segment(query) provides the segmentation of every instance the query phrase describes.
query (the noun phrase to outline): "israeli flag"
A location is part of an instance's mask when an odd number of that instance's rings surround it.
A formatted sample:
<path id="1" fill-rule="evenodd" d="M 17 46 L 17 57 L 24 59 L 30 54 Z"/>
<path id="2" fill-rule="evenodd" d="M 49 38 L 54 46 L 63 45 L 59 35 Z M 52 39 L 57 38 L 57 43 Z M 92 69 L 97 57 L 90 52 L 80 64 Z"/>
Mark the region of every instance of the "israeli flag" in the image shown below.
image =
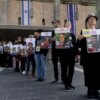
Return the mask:
<path id="1" fill-rule="evenodd" d="M 74 4 L 68 4 L 67 7 L 67 19 L 71 22 L 72 26 L 71 30 L 73 34 L 74 33 L 75 35 L 76 31 L 76 5 Z"/>
<path id="2" fill-rule="evenodd" d="M 30 0 L 22 0 L 22 25 L 30 25 Z"/>

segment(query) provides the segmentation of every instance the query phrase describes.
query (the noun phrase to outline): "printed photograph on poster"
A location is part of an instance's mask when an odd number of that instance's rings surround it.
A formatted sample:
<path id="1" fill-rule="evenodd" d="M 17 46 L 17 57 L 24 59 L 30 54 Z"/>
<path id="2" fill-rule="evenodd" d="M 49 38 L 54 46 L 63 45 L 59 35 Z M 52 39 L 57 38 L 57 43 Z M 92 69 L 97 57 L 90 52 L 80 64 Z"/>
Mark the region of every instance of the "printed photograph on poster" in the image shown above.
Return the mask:
<path id="1" fill-rule="evenodd" d="M 94 29 L 96 30 L 92 29 L 84 29 L 82 32 L 85 37 L 86 37 L 87 43 L 87 52 L 90 53 L 96 52 L 100 52 L 100 29 Z"/>
<path id="2" fill-rule="evenodd" d="M 9 45 L 5 44 L 4 47 L 4 52 L 8 52 L 10 48 L 9 49 Z"/>
<path id="3" fill-rule="evenodd" d="M 10 54 L 16 55 L 18 52 L 25 51 L 26 53 L 26 46 L 24 46 L 21 44 L 16 45 L 18 44 L 14 45 L 10 45 Z"/>
<path id="4" fill-rule="evenodd" d="M 10 54 L 16 54 L 17 53 L 16 46 L 17 45 L 10 45 Z"/>
<path id="5" fill-rule="evenodd" d="M 66 49 L 71 47 L 72 45 L 71 40 L 70 42 L 71 39 L 70 34 L 70 30 L 69 30 L 66 28 L 55 28 L 55 32 L 56 44 L 56 48 L 59 49 Z"/>
<path id="6" fill-rule="evenodd" d="M 31 44 L 34 49 L 35 47 L 35 38 L 26 38 L 26 42 L 27 50 Z"/>
<path id="7" fill-rule="evenodd" d="M 16 44 L 16 51 L 19 52 L 20 52 L 23 47 L 23 45 L 22 44 L 18 44 L 17 46 Z"/>
<path id="8" fill-rule="evenodd" d="M 52 32 L 41 32 L 41 48 L 47 49 L 45 48 L 51 48 L 51 44 L 52 46 L 51 42 L 52 36 Z"/>

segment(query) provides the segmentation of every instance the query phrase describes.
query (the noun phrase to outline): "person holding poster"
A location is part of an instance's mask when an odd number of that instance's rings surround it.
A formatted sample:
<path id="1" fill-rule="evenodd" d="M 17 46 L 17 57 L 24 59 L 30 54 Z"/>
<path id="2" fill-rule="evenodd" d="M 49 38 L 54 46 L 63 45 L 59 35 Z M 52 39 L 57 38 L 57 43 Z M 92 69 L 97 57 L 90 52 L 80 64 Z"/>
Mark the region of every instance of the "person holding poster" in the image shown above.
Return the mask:
<path id="1" fill-rule="evenodd" d="M 27 37 L 26 39 L 27 53 L 27 73 L 30 78 L 34 78 L 35 76 L 35 71 L 36 67 L 34 55 L 35 49 L 35 40 L 34 36 L 30 35 L 28 39 Z M 32 65 L 32 69 L 31 67 Z M 30 72 L 30 70 L 31 70 L 31 71 Z"/>
<path id="2" fill-rule="evenodd" d="M 27 72 L 31 79 L 33 77 L 34 78 L 35 77 L 35 73 L 36 65 L 34 56 L 35 48 L 36 47 L 34 47 L 32 42 L 30 42 L 28 43 L 27 54 Z M 32 65 L 32 70 L 30 74 L 30 71 Z"/>
<path id="3" fill-rule="evenodd" d="M 52 35 L 52 55 L 51 53 L 52 57 L 53 68 L 54 74 L 54 80 L 50 83 L 53 84 L 57 82 L 58 82 L 59 78 L 58 64 L 58 59 L 59 55 L 58 54 L 58 49 L 57 51 L 56 47 L 55 43 L 56 45 L 55 38 L 55 32 L 53 30 Z M 52 21 L 52 24 L 54 28 L 59 28 L 61 25 L 61 21 L 59 20 L 56 20 Z M 61 73 L 62 75 L 62 72 Z"/>
<path id="4" fill-rule="evenodd" d="M 42 30 L 37 30 L 37 32 L 36 30 L 34 34 L 36 38 L 35 49 L 35 55 L 36 67 L 37 79 L 38 77 L 37 81 L 40 82 L 44 81 L 46 77 L 46 69 L 47 65 L 46 58 L 48 52 L 48 48 L 43 49 L 45 48 L 41 48 L 41 40 L 42 42 L 41 34 Z"/>
<path id="5" fill-rule="evenodd" d="M 77 43 L 78 46 L 80 50 L 80 63 L 83 67 L 84 73 L 85 85 L 87 88 L 87 95 L 89 99 L 98 98 L 99 98 L 99 94 L 98 90 L 100 90 L 100 52 L 93 52 L 89 53 L 87 50 L 87 40 L 85 39 L 88 39 L 84 36 L 83 31 L 82 31 L 78 38 Z M 96 24 L 98 19 L 96 15 L 94 14 L 90 14 L 86 17 L 85 24 L 86 29 L 91 29 L 96 30 Z"/>
<path id="6" fill-rule="evenodd" d="M 56 36 L 56 49 L 60 50 L 59 51 L 59 60 L 61 65 L 62 79 L 63 82 L 65 86 L 65 90 L 68 91 L 76 88 L 75 87 L 75 86 L 72 85 L 72 81 L 74 73 L 75 59 L 76 54 L 77 56 L 78 51 L 76 43 L 76 39 L 73 33 L 72 34 L 70 30 L 71 26 L 68 27 L 70 28 L 58 28 L 60 29 L 56 28 L 55 30 Z"/>

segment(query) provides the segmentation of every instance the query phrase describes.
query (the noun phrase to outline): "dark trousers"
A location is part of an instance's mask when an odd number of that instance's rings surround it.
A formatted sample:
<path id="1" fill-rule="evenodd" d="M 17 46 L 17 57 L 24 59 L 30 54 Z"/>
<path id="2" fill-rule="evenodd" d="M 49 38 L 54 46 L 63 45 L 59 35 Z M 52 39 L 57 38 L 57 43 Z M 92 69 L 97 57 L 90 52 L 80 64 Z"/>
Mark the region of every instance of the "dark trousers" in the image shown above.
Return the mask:
<path id="1" fill-rule="evenodd" d="M 12 67 L 10 68 L 14 67 L 12 65 L 12 55 L 9 54 L 8 66 L 8 67 Z"/>
<path id="2" fill-rule="evenodd" d="M 12 68 L 12 55 L 8 54 L 6 54 L 5 57 L 5 67 L 10 68 Z"/>
<path id="3" fill-rule="evenodd" d="M 19 66 L 20 60 L 20 55 L 17 55 L 15 56 L 16 62 L 15 72 L 20 72 L 20 64 Z"/>
<path id="4" fill-rule="evenodd" d="M 9 53 L 5 52 L 4 55 L 4 67 L 7 67 L 8 69 L 9 65 Z"/>
<path id="5" fill-rule="evenodd" d="M 4 59 L 3 54 L 0 54 L 0 66 L 4 67 Z"/>
<path id="6" fill-rule="evenodd" d="M 34 57 L 34 54 L 30 55 L 27 57 L 27 72 L 29 72 L 30 68 L 30 63 L 32 66 L 32 74 L 34 77 L 35 73 L 36 65 Z"/>
<path id="7" fill-rule="evenodd" d="M 60 59 L 61 66 L 62 76 L 61 75 L 62 79 L 62 80 L 65 85 L 66 86 L 70 86 L 72 84 L 72 80 L 74 72 L 75 61 L 75 57 L 74 56 L 70 57 L 69 55 L 69 58 L 68 56 L 64 57 L 66 56 L 61 56 Z M 68 57 L 67 59 L 66 57 L 67 57 Z"/>
<path id="8" fill-rule="evenodd" d="M 25 71 L 25 67 L 26 57 L 21 57 L 21 71 Z"/>
<path id="9" fill-rule="evenodd" d="M 55 80 L 56 80 L 60 79 L 58 77 L 59 74 L 58 69 L 58 56 L 55 51 L 54 53 L 53 51 L 52 56 L 53 68 L 54 72 L 54 76 Z"/>

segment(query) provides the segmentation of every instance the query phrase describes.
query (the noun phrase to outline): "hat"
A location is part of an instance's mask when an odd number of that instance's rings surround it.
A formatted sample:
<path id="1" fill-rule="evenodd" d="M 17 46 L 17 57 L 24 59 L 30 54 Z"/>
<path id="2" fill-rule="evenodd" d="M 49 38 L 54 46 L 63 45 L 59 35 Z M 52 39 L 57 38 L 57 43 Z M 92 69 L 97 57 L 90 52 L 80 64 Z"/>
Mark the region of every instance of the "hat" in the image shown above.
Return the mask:
<path id="1" fill-rule="evenodd" d="M 97 22 L 98 18 L 94 13 L 92 13 L 88 15 L 85 21 L 86 23 L 90 17 L 94 17 L 96 20 Z"/>

